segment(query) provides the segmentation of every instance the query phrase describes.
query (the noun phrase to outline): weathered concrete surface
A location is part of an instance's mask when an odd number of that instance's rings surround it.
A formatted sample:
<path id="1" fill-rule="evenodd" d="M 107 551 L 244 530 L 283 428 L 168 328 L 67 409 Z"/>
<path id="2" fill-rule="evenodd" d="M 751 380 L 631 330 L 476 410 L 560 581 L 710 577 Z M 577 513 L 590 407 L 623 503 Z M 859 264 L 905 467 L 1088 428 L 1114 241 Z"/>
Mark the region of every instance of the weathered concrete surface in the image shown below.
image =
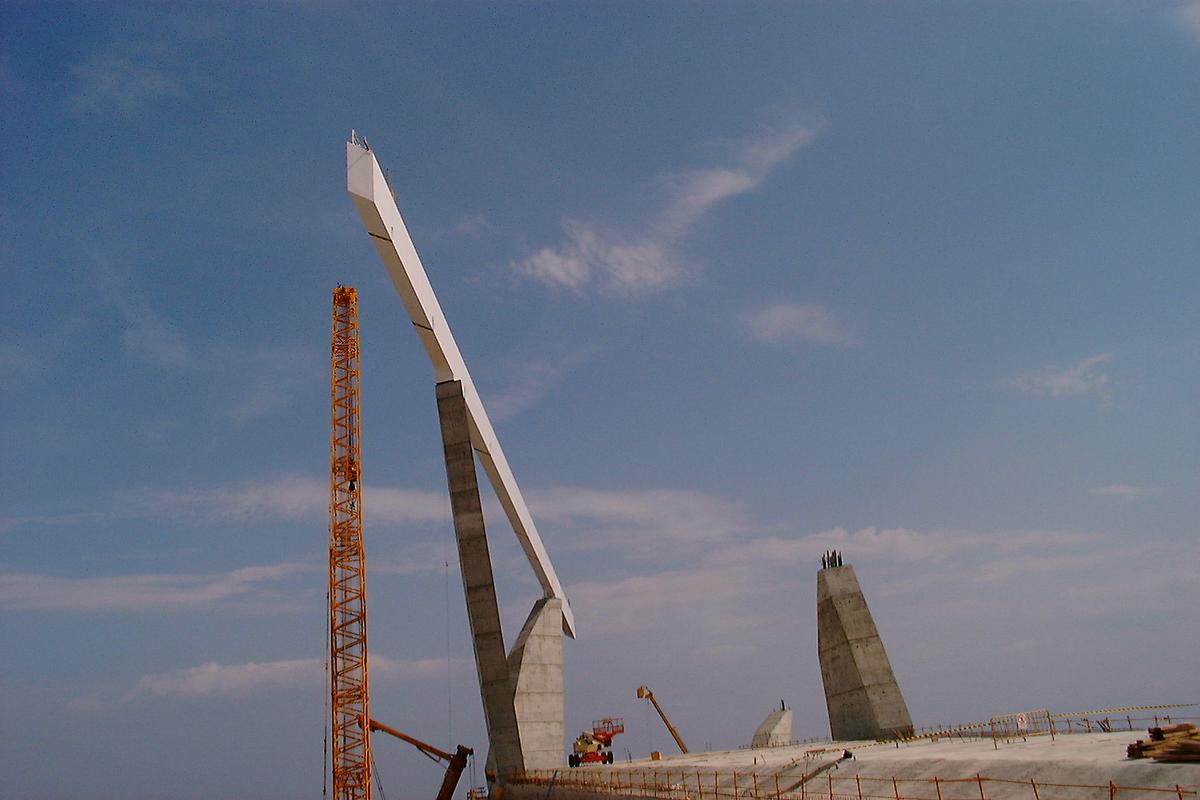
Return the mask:
<path id="1" fill-rule="evenodd" d="M 792 709 L 777 709 L 769 714 L 753 735 L 751 744 L 752 748 L 775 747 L 789 744 L 792 740 Z"/>
<path id="2" fill-rule="evenodd" d="M 479 492 L 477 475 L 469 428 L 469 419 L 460 381 L 448 381 L 437 384 L 437 399 L 453 519 L 489 743 L 488 761 L 501 777 L 522 772 L 524 764 L 508 666 Z"/>
<path id="3" fill-rule="evenodd" d="M 562 601 L 557 598 L 542 598 L 535 604 L 508 657 L 508 671 L 513 684 L 513 704 L 519 729 L 521 747 L 526 770 L 551 769 L 565 765 Z"/>
<path id="4" fill-rule="evenodd" d="M 888 738 L 910 735 L 913 729 L 911 718 L 854 571 L 850 565 L 820 569 L 817 578 L 817 610 L 818 652 L 828 711 L 831 735 L 834 740 L 854 740 Z"/>
<path id="5" fill-rule="evenodd" d="M 1137 731 L 1033 737 L 994 743 L 989 739 L 920 739 L 897 743 L 843 742 L 822 746 L 814 743 L 766 749 L 667 755 L 659 761 L 644 760 L 560 770 L 552 794 L 546 785 L 553 773 L 537 772 L 538 784 L 509 786 L 504 800 L 594 800 L 613 797 L 704 798 L 729 800 L 735 796 L 775 798 L 776 777 L 782 791 L 819 766 L 831 764 L 804 787 L 782 792 L 785 799 L 827 800 L 831 783 L 835 800 L 854 800 L 860 787 L 864 797 L 891 798 L 896 790 L 904 797 L 980 800 L 977 776 L 984 776 L 984 797 L 996 800 L 1110 800 L 1109 780 L 1117 787 L 1116 800 L 1173 800 L 1177 784 L 1186 792 L 1200 789 L 1200 770 L 1194 764 L 1173 764 L 1124 758 L 1127 743 L 1146 736 L 1145 729 Z M 855 756 L 832 765 L 846 748 Z M 593 787 L 569 785 L 588 780 L 602 785 Z M 1037 781 L 1040 795 L 1035 795 L 1030 779 Z M 1134 787 L 1161 791 L 1139 793 Z"/>

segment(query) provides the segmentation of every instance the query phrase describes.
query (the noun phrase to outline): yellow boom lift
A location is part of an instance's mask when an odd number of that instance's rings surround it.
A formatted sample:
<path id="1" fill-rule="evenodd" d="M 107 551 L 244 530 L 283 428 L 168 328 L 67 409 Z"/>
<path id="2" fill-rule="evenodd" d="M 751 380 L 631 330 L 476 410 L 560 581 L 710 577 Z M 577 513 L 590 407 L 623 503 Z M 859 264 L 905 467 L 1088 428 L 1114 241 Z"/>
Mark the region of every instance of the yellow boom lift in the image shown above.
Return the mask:
<path id="1" fill-rule="evenodd" d="M 682 753 L 687 754 L 689 750 L 676 729 L 672 724 L 663 710 L 655 698 L 654 693 L 645 685 L 641 685 L 636 691 L 638 699 L 646 699 L 651 703 L 661 718 Z"/>

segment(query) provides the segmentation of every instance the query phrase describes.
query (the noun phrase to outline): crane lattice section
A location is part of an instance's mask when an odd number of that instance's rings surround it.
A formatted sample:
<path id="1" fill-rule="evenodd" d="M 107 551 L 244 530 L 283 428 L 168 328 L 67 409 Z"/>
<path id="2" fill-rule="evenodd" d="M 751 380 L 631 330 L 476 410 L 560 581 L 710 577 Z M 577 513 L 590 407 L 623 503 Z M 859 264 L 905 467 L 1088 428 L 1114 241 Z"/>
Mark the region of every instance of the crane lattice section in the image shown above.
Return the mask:
<path id="1" fill-rule="evenodd" d="M 357 295 L 355 288 L 338 286 L 333 292 L 331 366 L 331 436 L 329 584 L 333 795 L 336 800 L 371 800 L 371 765 L 368 688 L 365 561 L 362 539 L 360 465 L 360 375 Z"/>

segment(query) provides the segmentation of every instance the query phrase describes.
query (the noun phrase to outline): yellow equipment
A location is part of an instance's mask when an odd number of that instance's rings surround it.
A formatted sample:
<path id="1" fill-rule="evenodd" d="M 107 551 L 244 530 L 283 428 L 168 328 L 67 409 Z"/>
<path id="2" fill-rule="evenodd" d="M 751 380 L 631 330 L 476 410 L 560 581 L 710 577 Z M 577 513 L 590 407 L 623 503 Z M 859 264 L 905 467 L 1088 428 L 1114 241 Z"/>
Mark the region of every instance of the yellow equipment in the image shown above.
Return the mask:
<path id="1" fill-rule="evenodd" d="M 411 744 L 427 756 L 436 761 L 443 761 L 447 763 L 446 773 L 435 800 L 451 800 L 469 756 L 473 754 L 473 750 L 458 744 L 456 753 L 452 755 L 422 741 L 374 720 L 370 720 L 369 726 L 371 731 L 381 731 Z"/>
<path id="2" fill-rule="evenodd" d="M 663 710 L 656 700 L 654 694 L 646 685 L 641 685 L 636 691 L 638 699 L 646 699 L 651 703 L 661 718 L 682 753 L 687 754 L 689 750 L 676 729 L 672 724 Z"/>
<path id="3" fill-rule="evenodd" d="M 576 767 L 586 763 L 613 764 L 614 756 L 610 749 L 614 737 L 625 731 L 623 718 L 605 718 L 593 722 L 593 730 L 581 732 L 573 744 L 573 753 L 568 756 L 569 767 Z"/>

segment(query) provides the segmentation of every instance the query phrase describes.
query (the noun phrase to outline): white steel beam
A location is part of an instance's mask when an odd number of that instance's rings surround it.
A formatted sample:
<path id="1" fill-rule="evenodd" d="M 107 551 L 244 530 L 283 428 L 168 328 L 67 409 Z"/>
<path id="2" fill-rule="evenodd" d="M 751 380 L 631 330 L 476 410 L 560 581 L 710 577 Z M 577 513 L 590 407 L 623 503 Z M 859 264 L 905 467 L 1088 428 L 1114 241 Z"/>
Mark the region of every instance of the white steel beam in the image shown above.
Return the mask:
<path id="1" fill-rule="evenodd" d="M 347 142 L 347 188 L 370 236 L 408 312 L 413 325 L 433 365 L 437 382 L 456 380 L 461 382 L 469 414 L 472 445 L 546 596 L 562 599 L 563 629 L 568 636 L 575 637 L 573 613 L 463 359 L 383 173 L 372 151 L 352 133 L 351 141 Z"/>

